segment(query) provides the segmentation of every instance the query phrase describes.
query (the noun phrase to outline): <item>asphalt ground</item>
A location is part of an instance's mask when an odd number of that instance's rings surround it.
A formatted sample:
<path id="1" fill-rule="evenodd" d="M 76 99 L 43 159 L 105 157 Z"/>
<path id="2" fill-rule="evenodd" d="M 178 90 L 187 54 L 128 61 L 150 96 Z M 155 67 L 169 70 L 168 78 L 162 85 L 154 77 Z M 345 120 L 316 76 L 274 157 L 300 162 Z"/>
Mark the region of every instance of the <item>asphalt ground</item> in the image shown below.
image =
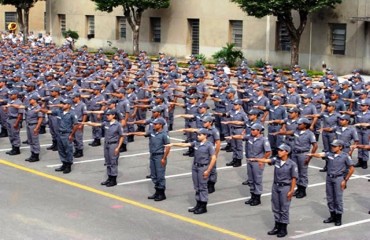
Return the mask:
<path id="1" fill-rule="evenodd" d="M 29 146 L 22 144 L 21 155 L 11 156 L 4 154 L 11 148 L 8 138 L 0 138 L 0 175 L 1 183 L 0 194 L 1 213 L 0 227 L 1 231 L 0 239 L 123 239 L 275 239 L 275 236 L 269 236 L 265 233 L 272 229 L 274 222 L 271 207 L 271 188 L 273 177 L 273 167 L 267 165 L 264 172 L 264 192 L 261 205 L 252 207 L 243 203 L 249 196 L 249 188 L 241 184 L 246 178 L 245 159 L 243 167 L 235 168 L 225 166 L 232 154 L 221 151 L 218 160 L 218 181 L 216 185 L 216 192 L 209 196 L 208 213 L 200 215 L 189 214 L 187 209 L 195 204 L 191 175 L 191 158 L 181 156 L 185 149 L 173 147 L 168 159 L 167 172 L 167 201 L 155 202 L 146 198 L 153 193 L 153 183 L 144 177 L 149 173 L 148 162 L 148 139 L 141 137 L 135 137 L 135 142 L 128 145 L 128 152 L 120 154 L 118 185 L 111 188 L 99 185 L 105 179 L 106 170 L 103 164 L 103 146 L 91 147 L 86 144 L 91 141 L 91 127 L 85 127 L 85 141 L 84 158 L 75 159 L 72 173 L 64 174 L 53 171 L 60 163 L 57 152 L 47 151 L 46 147 L 51 144 L 51 138 L 49 133 L 40 136 L 42 150 L 40 156 L 41 162 L 32 163 L 23 161 L 30 155 Z M 314 159 L 310 162 L 308 196 L 303 199 L 293 199 L 290 210 L 289 238 L 300 239 L 370 239 L 370 216 L 367 212 L 370 208 L 369 171 L 357 168 L 345 191 L 343 225 L 337 228 L 332 224 L 323 224 L 322 220 L 329 216 L 325 195 L 325 174 L 318 171 L 325 163 L 319 159 Z M 170 134 L 172 143 L 182 141 L 185 137 L 179 132 Z M 175 130 L 184 126 L 182 119 L 176 119 Z M 23 128 L 21 134 L 22 141 L 27 139 Z M 323 148 L 320 143 L 319 152 Z M 354 155 L 355 163 L 357 151 Z"/>

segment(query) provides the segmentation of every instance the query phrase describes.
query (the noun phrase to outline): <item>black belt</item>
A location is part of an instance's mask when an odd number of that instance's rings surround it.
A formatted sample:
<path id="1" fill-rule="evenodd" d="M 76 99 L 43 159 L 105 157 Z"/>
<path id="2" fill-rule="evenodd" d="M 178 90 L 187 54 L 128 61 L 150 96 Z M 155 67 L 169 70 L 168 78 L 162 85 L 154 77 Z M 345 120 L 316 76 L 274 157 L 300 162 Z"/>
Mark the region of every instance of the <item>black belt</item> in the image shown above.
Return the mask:
<path id="1" fill-rule="evenodd" d="M 19 117 L 7 117 L 10 119 L 17 119 Z"/>
<path id="2" fill-rule="evenodd" d="M 245 127 L 236 127 L 232 126 L 233 129 L 241 129 Z"/>
<path id="3" fill-rule="evenodd" d="M 60 134 L 70 134 L 72 132 L 64 131 L 59 131 Z"/>
<path id="4" fill-rule="evenodd" d="M 37 123 L 28 123 L 28 126 L 32 126 L 37 125 Z"/>
<path id="5" fill-rule="evenodd" d="M 151 153 L 152 156 L 155 156 L 164 155 L 164 152 L 160 152 L 162 153 Z"/>
<path id="6" fill-rule="evenodd" d="M 308 150 L 295 150 L 294 148 L 293 153 L 295 153 L 299 154 L 308 152 Z"/>
<path id="7" fill-rule="evenodd" d="M 106 144 L 117 144 L 119 142 L 117 141 L 113 141 L 109 142 L 106 142 Z"/>
<path id="8" fill-rule="evenodd" d="M 281 187 L 282 186 L 289 186 L 292 184 L 288 183 L 282 183 L 274 182 L 274 184 Z"/>
<path id="9" fill-rule="evenodd" d="M 334 174 L 327 174 L 328 177 L 332 178 L 343 177 L 343 174 L 336 175 Z"/>
<path id="10" fill-rule="evenodd" d="M 279 126 L 281 124 L 275 123 L 269 123 L 270 126 Z"/>
<path id="11" fill-rule="evenodd" d="M 201 167 L 208 166 L 208 164 L 206 164 L 194 163 L 194 166 Z"/>
<path id="12" fill-rule="evenodd" d="M 356 128 L 363 130 L 365 130 L 370 129 L 369 127 L 363 127 L 357 126 Z"/>

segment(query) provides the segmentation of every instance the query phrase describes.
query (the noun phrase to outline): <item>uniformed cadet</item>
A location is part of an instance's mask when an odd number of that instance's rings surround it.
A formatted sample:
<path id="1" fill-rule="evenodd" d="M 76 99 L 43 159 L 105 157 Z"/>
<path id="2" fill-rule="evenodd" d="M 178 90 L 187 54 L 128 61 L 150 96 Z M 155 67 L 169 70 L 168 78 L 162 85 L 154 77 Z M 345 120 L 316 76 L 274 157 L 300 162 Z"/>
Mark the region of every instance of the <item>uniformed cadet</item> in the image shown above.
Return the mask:
<path id="1" fill-rule="evenodd" d="M 58 172 L 62 171 L 65 175 L 71 172 L 71 167 L 73 163 L 73 138 L 76 131 L 78 127 L 77 123 L 78 121 L 77 116 L 73 114 L 70 110 L 71 110 L 72 101 L 69 99 L 64 99 L 61 104 L 61 109 L 51 110 L 44 109 L 40 109 L 41 112 L 56 116 L 57 118 L 57 140 L 58 152 L 60 159 L 62 163 L 62 166 L 54 170 Z"/>
<path id="2" fill-rule="evenodd" d="M 185 107 L 185 114 L 189 115 L 193 115 L 193 117 L 187 119 L 187 124 L 186 128 L 196 128 L 196 116 L 198 112 L 198 108 L 199 106 L 198 102 L 199 96 L 196 94 L 192 94 L 189 98 L 189 102 Z M 196 134 L 192 133 L 187 133 L 187 142 L 192 142 L 196 140 Z M 187 156 L 192 157 L 194 156 L 194 149 L 191 147 L 189 147 L 188 151 L 184 153 L 183 152 L 183 156 Z"/>
<path id="3" fill-rule="evenodd" d="M 350 156 L 346 153 L 342 151 L 344 144 L 343 140 L 334 140 L 331 144 L 332 149 L 331 152 L 318 153 L 314 154 L 307 154 L 308 156 L 315 157 L 327 157 L 328 167 L 326 181 L 326 194 L 328 209 L 329 207 L 330 217 L 322 222 L 326 223 L 335 223 L 335 226 L 339 226 L 342 224 L 343 204 L 343 191 L 345 190 L 347 183 L 354 171 L 353 162 Z"/>
<path id="4" fill-rule="evenodd" d="M 240 139 L 246 142 L 245 153 L 247 160 L 250 158 L 269 158 L 271 154 L 271 148 L 268 139 L 263 136 L 263 128 L 262 124 L 256 123 L 251 128 L 251 136 L 243 135 L 234 135 L 229 137 L 235 139 Z M 266 166 L 262 163 L 252 162 L 248 161 L 247 164 L 247 168 L 248 180 L 250 188 L 251 198 L 244 203 L 252 206 L 256 206 L 262 203 L 260 198 L 263 190 L 262 182 L 264 167 Z"/>
<path id="5" fill-rule="evenodd" d="M 18 90 L 13 90 L 9 91 L 9 101 L 7 105 L 5 105 L 7 113 L 8 118 L 7 119 L 7 130 L 10 142 L 13 148 L 9 151 L 5 153 L 11 155 L 16 155 L 20 154 L 20 124 L 23 118 L 24 110 L 24 106 L 22 105 L 22 101 L 18 98 L 18 94 L 19 94 Z"/>
<path id="6" fill-rule="evenodd" d="M 58 149 L 57 143 L 59 142 L 57 141 L 58 135 L 58 126 L 57 124 L 58 120 L 56 116 L 52 115 L 48 115 L 48 121 L 49 129 L 52 139 L 52 145 L 46 148 L 48 150 L 57 151 Z M 48 106 L 50 111 L 58 110 L 60 106 L 62 99 L 60 96 L 60 88 L 58 87 L 51 87 L 50 92 L 50 96 L 46 105 Z"/>
<path id="7" fill-rule="evenodd" d="M 274 214 L 275 225 L 273 229 L 267 233 L 270 235 L 277 235 L 277 237 L 284 237 L 288 234 L 287 230 L 287 226 L 289 223 L 289 210 L 294 191 L 296 185 L 296 181 L 298 177 L 298 171 L 296 163 L 289 158 L 289 154 L 291 149 L 288 145 L 283 143 L 278 148 L 278 152 L 277 156 L 270 159 L 261 159 L 257 158 L 248 160 L 253 161 L 257 161 L 263 163 L 267 163 L 274 166 L 274 180 L 272 186 L 271 203 L 272 201 L 272 210 Z"/>
<path id="8" fill-rule="evenodd" d="M 350 120 L 350 116 L 344 114 L 339 117 L 339 124 L 340 125 L 335 128 L 336 139 L 343 140 L 344 144 L 342 151 L 349 154 L 351 157 L 353 149 L 351 151 L 350 146 L 353 144 L 357 145 L 359 141 L 359 138 L 356 130 L 354 126 L 350 125 L 349 124 Z"/>
<path id="9" fill-rule="evenodd" d="M 315 153 L 318 147 L 316 139 L 312 131 L 308 129 L 311 123 L 307 118 L 301 118 L 297 120 L 298 127 L 294 134 L 294 147 L 292 150 L 292 160 L 297 164 L 299 177 L 297 183 L 297 189 L 295 193 L 296 198 L 304 198 L 306 195 L 306 189 L 308 185 L 308 165 L 311 157 L 306 155 L 310 150 L 312 145 L 311 153 Z"/>
<path id="10" fill-rule="evenodd" d="M 107 121 L 101 123 L 87 122 L 81 122 L 83 125 L 87 125 L 99 127 L 104 127 L 105 131 L 104 152 L 105 165 L 107 168 L 107 172 L 108 178 L 104 181 L 100 184 L 108 187 L 112 187 L 117 185 L 118 167 L 118 161 L 120 154 L 120 148 L 123 142 L 124 138 L 123 128 L 120 123 L 116 119 L 117 111 L 113 109 L 108 109 L 105 113 Z"/>
<path id="11" fill-rule="evenodd" d="M 0 81 L 0 119 L 1 129 L 0 138 L 8 137 L 7 126 L 7 113 L 3 107 L 1 107 L 7 104 L 7 102 L 9 89 L 6 86 L 6 82 L 7 80 L 3 78 L 1 78 Z"/>
<path id="12" fill-rule="evenodd" d="M 81 97 L 80 93 L 74 92 L 70 97 L 72 98 L 73 104 L 71 108 L 71 110 L 77 117 L 78 122 L 85 122 L 87 119 L 87 108 L 85 103 L 81 101 Z M 78 158 L 83 157 L 83 151 L 84 147 L 83 140 L 83 136 L 84 130 L 83 125 L 79 125 L 78 129 L 75 134 L 74 137 L 74 142 L 75 150 L 74 155 L 73 153 L 74 158 Z"/>
<path id="13" fill-rule="evenodd" d="M 31 154 L 31 156 L 24 161 L 34 162 L 39 161 L 40 146 L 39 137 L 39 131 L 44 118 L 44 114 L 43 113 L 38 111 L 41 107 L 38 103 L 39 98 L 37 95 L 33 95 L 28 99 L 29 101 L 29 105 L 25 114 L 25 117 L 27 125 L 27 141 L 30 146 Z"/>
<path id="14" fill-rule="evenodd" d="M 245 124 L 248 122 L 248 118 L 246 114 L 242 108 L 242 101 L 238 99 L 236 99 L 233 103 L 233 109 L 222 115 L 225 117 L 227 117 L 228 121 L 223 121 L 220 123 L 228 125 L 231 131 L 231 135 L 241 135 L 244 129 Z M 232 161 L 231 161 L 225 165 L 227 166 L 239 167 L 242 165 L 243 153 L 243 144 L 242 140 L 238 139 L 234 139 L 232 138 L 230 139 L 231 149 L 233 154 L 232 157 Z"/>
<path id="15" fill-rule="evenodd" d="M 212 169 L 216 162 L 215 148 L 211 142 L 207 141 L 207 137 L 210 131 L 206 129 L 200 129 L 197 133 L 197 141 L 190 143 L 171 143 L 166 146 L 193 147 L 195 148 L 194 159 L 192 169 L 192 175 L 193 183 L 195 191 L 195 199 L 198 203 L 192 208 L 188 209 L 189 212 L 193 212 L 195 214 L 202 214 L 207 212 L 208 194 L 207 181 L 208 183 L 210 173 Z"/>
<path id="16" fill-rule="evenodd" d="M 286 119 L 282 127 L 279 131 L 280 132 L 273 133 L 277 135 L 282 135 L 284 136 L 283 141 L 286 144 L 292 149 L 294 148 L 294 133 L 297 129 L 298 128 L 298 124 L 297 122 L 299 118 L 299 109 L 297 108 L 290 108 L 287 110 L 288 114 L 288 119 Z"/>
<path id="17" fill-rule="evenodd" d="M 104 96 L 101 93 L 101 87 L 99 86 L 94 86 L 92 90 L 93 90 L 91 100 L 87 103 L 87 107 L 88 111 L 98 111 L 102 109 L 102 105 L 105 100 Z M 93 142 L 89 143 L 88 145 L 93 147 L 100 146 L 101 144 L 102 132 L 102 128 L 98 126 L 99 127 L 92 127 L 92 137 L 94 138 Z M 93 122 L 101 122 L 102 118 L 101 114 L 90 114 L 90 118 L 89 119 Z"/>
<path id="18" fill-rule="evenodd" d="M 364 145 L 369 145 L 370 129 L 367 125 L 370 121 L 370 113 L 369 109 L 370 105 L 370 99 L 365 99 L 367 100 L 361 100 L 360 104 L 359 102 L 360 107 L 360 111 L 353 112 L 349 111 L 343 111 L 342 113 L 348 114 L 355 117 L 355 124 L 357 131 L 359 139 L 359 144 Z M 364 149 L 359 149 L 358 152 L 358 162 L 353 166 L 356 167 L 362 167 L 363 169 L 367 169 L 368 165 L 369 155 L 369 151 Z"/>

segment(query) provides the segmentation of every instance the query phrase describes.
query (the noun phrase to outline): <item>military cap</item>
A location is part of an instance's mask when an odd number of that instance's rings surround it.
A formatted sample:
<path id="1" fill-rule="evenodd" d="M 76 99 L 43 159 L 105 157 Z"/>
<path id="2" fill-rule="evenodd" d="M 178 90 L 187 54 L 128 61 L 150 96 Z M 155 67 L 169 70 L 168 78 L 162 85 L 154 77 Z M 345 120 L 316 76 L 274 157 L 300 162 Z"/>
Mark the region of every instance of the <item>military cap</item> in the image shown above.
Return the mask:
<path id="1" fill-rule="evenodd" d="M 51 88 L 50 91 L 60 92 L 61 89 L 58 87 L 55 86 Z"/>
<path id="2" fill-rule="evenodd" d="M 237 99 L 232 102 L 234 103 L 232 104 L 237 105 L 235 104 L 240 105 L 243 103 L 242 100 L 238 99 Z"/>
<path id="3" fill-rule="evenodd" d="M 201 105 L 200 103 L 198 107 L 201 108 L 207 108 L 208 110 L 209 107 L 207 103 L 201 103 Z"/>
<path id="4" fill-rule="evenodd" d="M 338 118 L 343 119 L 349 121 L 350 120 L 350 116 L 345 114 L 342 115 Z"/>
<path id="5" fill-rule="evenodd" d="M 68 82 L 64 85 L 67 86 L 73 86 L 73 83 L 72 82 Z"/>
<path id="6" fill-rule="evenodd" d="M 304 94 L 303 93 L 302 98 L 311 99 L 312 99 L 312 95 L 310 94 Z"/>
<path id="7" fill-rule="evenodd" d="M 162 118 L 158 118 L 154 119 L 155 120 L 151 123 L 155 124 L 159 124 L 164 125 L 166 124 L 166 121 Z"/>
<path id="8" fill-rule="evenodd" d="M 160 106 L 156 106 L 152 108 L 151 111 L 154 112 L 162 112 L 163 110 Z"/>
<path id="9" fill-rule="evenodd" d="M 197 134 L 200 135 L 198 134 L 208 135 L 209 134 L 209 130 L 205 128 L 202 128 L 198 130 Z"/>
<path id="10" fill-rule="evenodd" d="M 259 111 L 255 109 L 251 109 L 248 113 L 248 115 L 259 115 Z"/>
<path id="11" fill-rule="evenodd" d="M 127 89 L 135 89 L 136 88 L 134 84 L 128 84 L 126 88 Z"/>
<path id="12" fill-rule="evenodd" d="M 118 102 L 118 100 L 116 99 L 109 99 L 107 103 L 108 104 L 117 104 Z"/>
<path id="13" fill-rule="evenodd" d="M 344 142 L 342 140 L 336 139 L 331 143 L 331 146 L 344 146 Z"/>
<path id="14" fill-rule="evenodd" d="M 205 122 L 213 122 L 214 120 L 215 119 L 211 116 L 206 116 L 202 118 L 202 121 Z"/>
<path id="15" fill-rule="evenodd" d="M 318 84 L 314 84 L 312 87 L 312 88 L 317 89 L 321 89 L 321 86 Z"/>
<path id="16" fill-rule="evenodd" d="M 261 87 L 257 87 L 256 90 L 257 91 L 264 91 L 264 88 L 260 86 Z"/>
<path id="17" fill-rule="evenodd" d="M 32 100 L 36 100 L 37 101 L 41 98 L 36 94 L 32 94 L 34 95 L 31 95 L 29 99 Z"/>
<path id="18" fill-rule="evenodd" d="M 163 93 L 163 89 L 162 88 L 158 88 L 153 90 L 155 92 Z"/>
<path id="19" fill-rule="evenodd" d="M 94 90 L 101 90 L 101 87 L 97 85 L 96 85 L 91 88 Z"/>
<path id="20" fill-rule="evenodd" d="M 11 95 L 18 95 L 19 93 L 19 91 L 15 89 L 8 91 L 8 94 Z"/>
<path id="21" fill-rule="evenodd" d="M 329 101 L 327 105 L 330 106 L 336 107 L 336 103 L 332 101 L 330 103 Z"/>
<path id="22" fill-rule="evenodd" d="M 77 92 L 73 92 L 75 93 L 71 94 L 71 98 L 80 97 L 81 97 L 81 94 Z"/>
<path id="23" fill-rule="evenodd" d="M 272 98 L 272 100 L 274 100 L 281 101 L 281 97 L 276 95 L 275 94 Z"/>
<path id="24" fill-rule="evenodd" d="M 263 125 L 260 124 L 260 123 L 256 123 L 252 125 L 251 128 L 251 129 L 255 130 L 255 129 L 260 131 L 264 129 Z"/>
<path id="25" fill-rule="evenodd" d="M 159 99 L 164 100 L 164 96 L 162 95 L 157 95 L 153 97 L 157 98 L 155 99 Z"/>
<path id="26" fill-rule="evenodd" d="M 62 102 L 63 104 L 67 104 L 72 105 L 72 101 L 69 99 L 63 99 Z"/>
<path id="27" fill-rule="evenodd" d="M 105 115 L 116 115 L 117 113 L 118 112 L 114 109 L 108 109 L 105 113 Z"/>
<path id="28" fill-rule="evenodd" d="M 200 97 L 196 94 L 192 94 L 188 97 L 191 99 L 197 99 Z"/>
<path id="29" fill-rule="evenodd" d="M 286 111 L 290 113 L 296 112 L 294 113 L 299 113 L 300 111 L 298 108 L 294 107 L 290 108 Z"/>
<path id="30" fill-rule="evenodd" d="M 34 83 L 30 81 L 25 84 L 27 87 L 35 87 L 35 83 Z"/>
<path id="31" fill-rule="evenodd" d="M 346 80 L 342 82 L 342 85 L 350 85 L 350 82 Z"/>
<path id="32" fill-rule="evenodd" d="M 364 99 L 360 101 L 359 104 L 361 105 L 370 106 L 370 99 Z"/>
<path id="33" fill-rule="evenodd" d="M 290 145 L 289 147 L 288 145 L 284 143 L 278 146 L 279 151 L 280 150 L 286 151 L 286 152 L 290 153 L 291 151 Z"/>
<path id="34" fill-rule="evenodd" d="M 228 93 L 236 93 L 236 90 L 230 87 L 231 88 L 227 88 L 225 92 Z"/>
<path id="35" fill-rule="evenodd" d="M 299 118 L 297 122 L 297 124 L 310 124 L 310 120 L 306 118 Z"/>

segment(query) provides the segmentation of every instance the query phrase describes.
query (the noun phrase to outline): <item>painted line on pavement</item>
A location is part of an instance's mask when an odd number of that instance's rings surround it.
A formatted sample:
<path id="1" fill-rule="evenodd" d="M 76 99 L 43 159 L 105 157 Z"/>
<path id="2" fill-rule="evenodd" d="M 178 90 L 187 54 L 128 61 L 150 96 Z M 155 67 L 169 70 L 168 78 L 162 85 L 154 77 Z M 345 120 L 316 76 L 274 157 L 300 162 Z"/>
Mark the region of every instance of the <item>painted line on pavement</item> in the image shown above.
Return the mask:
<path id="1" fill-rule="evenodd" d="M 240 239 L 252 240 L 254 238 L 235 232 L 219 227 L 194 219 L 187 217 L 145 204 L 132 200 L 104 191 L 100 190 L 59 177 L 48 174 L 29 168 L 16 164 L 10 162 L 5 160 L 0 160 L 0 164 L 20 170 L 26 172 L 61 183 L 89 192 L 112 199 L 134 206 L 143 209 L 176 219 L 190 224 L 227 235 Z"/>

